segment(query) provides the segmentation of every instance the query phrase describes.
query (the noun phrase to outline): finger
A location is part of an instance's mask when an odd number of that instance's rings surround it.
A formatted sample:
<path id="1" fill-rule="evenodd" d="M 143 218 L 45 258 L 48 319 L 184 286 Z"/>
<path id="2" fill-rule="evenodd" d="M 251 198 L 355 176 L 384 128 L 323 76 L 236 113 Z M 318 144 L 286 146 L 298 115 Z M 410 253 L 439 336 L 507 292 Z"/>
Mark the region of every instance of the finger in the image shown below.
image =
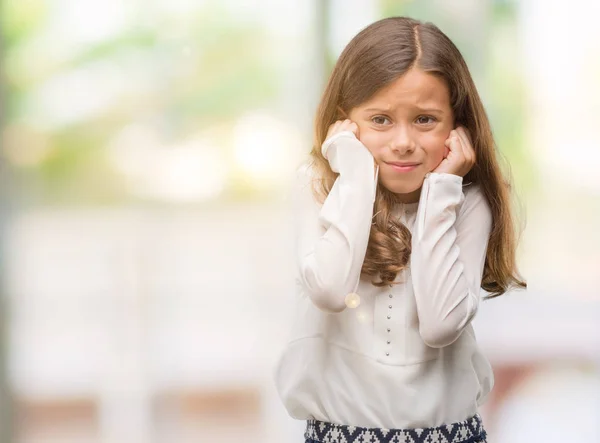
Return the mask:
<path id="1" fill-rule="evenodd" d="M 450 148 L 453 142 L 454 137 L 455 136 L 451 133 L 445 141 L 444 143 L 446 147 Z"/>
<path id="2" fill-rule="evenodd" d="M 456 127 L 456 135 L 458 135 L 465 146 L 469 145 L 471 143 L 465 131 L 465 128 L 461 126 L 460 125 L 457 129 Z"/>
<path id="3" fill-rule="evenodd" d="M 473 163 L 475 159 L 475 154 L 471 140 L 467 130 L 462 126 L 457 129 L 457 133 L 462 141 L 462 145 L 465 156 L 468 162 Z"/>
<path id="4" fill-rule="evenodd" d="M 451 140 L 450 144 L 452 147 L 452 153 L 453 157 L 455 157 L 454 161 L 458 163 L 463 163 L 467 161 L 466 159 L 465 152 L 463 145 L 462 140 L 455 130 L 454 133 L 450 138 Z"/>
<path id="5" fill-rule="evenodd" d="M 454 132 L 453 136 L 452 136 L 455 140 L 457 146 L 457 150 L 460 151 L 460 154 L 462 158 L 466 160 L 468 155 L 467 149 L 466 149 L 463 137 L 461 135 L 459 128 L 458 128 L 452 131 Z"/>
<path id="6" fill-rule="evenodd" d="M 445 143 L 444 154 L 444 158 L 448 158 L 454 148 L 451 146 L 452 144 L 451 140 L 449 138 Z"/>
<path id="7" fill-rule="evenodd" d="M 334 134 L 338 132 L 339 124 L 340 124 L 339 122 L 335 122 L 335 123 L 331 125 L 328 131 L 328 137 L 333 135 Z"/>
<path id="8" fill-rule="evenodd" d="M 445 143 L 451 153 L 460 154 L 458 153 L 462 154 L 462 149 L 459 140 L 460 140 L 455 131 L 453 130 L 450 134 L 448 138 Z"/>
<path id="9" fill-rule="evenodd" d="M 341 125 L 340 130 L 346 131 L 350 131 L 355 132 L 356 127 L 357 127 L 356 123 L 351 120 L 347 119 L 343 121 Z"/>
<path id="10" fill-rule="evenodd" d="M 455 131 L 455 135 L 456 143 L 461 154 L 461 157 L 466 161 L 468 153 L 464 143 L 464 141 L 460 134 L 460 131 L 456 130 L 458 131 Z"/>
<path id="11" fill-rule="evenodd" d="M 462 128 L 462 132 L 471 146 L 473 146 L 473 141 L 470 130 L 469 129 L 463 126 Z"/>
<path id="12" fill-rule="evenodd" d="M 444 145 L 444 153 L 443 158 L 447 158 L 450 152 L 451 152 L 450 144 L 450 140 L 449 138 L 445 140 Z"/>

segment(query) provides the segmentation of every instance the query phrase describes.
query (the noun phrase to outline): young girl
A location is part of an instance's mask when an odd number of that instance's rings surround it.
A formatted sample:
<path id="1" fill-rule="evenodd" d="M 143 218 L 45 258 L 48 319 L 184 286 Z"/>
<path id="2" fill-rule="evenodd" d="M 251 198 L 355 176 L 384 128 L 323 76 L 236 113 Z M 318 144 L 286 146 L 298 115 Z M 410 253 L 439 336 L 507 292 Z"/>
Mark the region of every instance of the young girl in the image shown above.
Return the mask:
<path id="1" fill-rule="evenodd" d="M 480 288 L 497 297 L 512 287 L 527 287 L 515 267 L 515 236 L 511 214 L 509 190 L 498 165 L 490 124 L 467 67 L 458 49 L 435 25 L 397 16 L 381 20 L 360 31 L 342 52 L 324 92 L 316 117 L 316 138 L 311 162 L 299 170 L 297 196 L 297 304 L 292 336 L 276 367 L 276 386 L 290 416 L 307 421 L 306 442 L 422 442 L 467 443 L 487 441 L 478 410 L 493 386 L 493 372 L 477 345 L 471 322 L 480 304 Z"/>

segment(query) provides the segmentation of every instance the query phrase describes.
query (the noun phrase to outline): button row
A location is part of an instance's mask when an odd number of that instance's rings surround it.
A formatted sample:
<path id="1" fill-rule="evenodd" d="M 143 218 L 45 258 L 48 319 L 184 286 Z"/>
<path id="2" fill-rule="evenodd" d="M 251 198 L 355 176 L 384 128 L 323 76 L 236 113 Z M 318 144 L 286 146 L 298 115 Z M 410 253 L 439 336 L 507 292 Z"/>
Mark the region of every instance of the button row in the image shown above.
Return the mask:
<path id="1" fill-rule="evenodd" d="M 393 295 L 391 292 L 389 295 L 390 300 L 392 297 L 393 299 Z M 388 309 L 392 309 L 392 304 L 388 305 Z M 391 343 L 391 341 L 389 340 L 387 340 L 387 345 L 390 345 Z M 391 354 L 389 352 L 385 352 L 385 355 L 388 356 Z M 388 333 L 392 331 L 391 330 L 390 328 L 387 328 L 387 331 Z M 387 315 L 387 319 L 391 319 L 391 315 Z M 389 286 L 392 287 L 392 285 Z"/>

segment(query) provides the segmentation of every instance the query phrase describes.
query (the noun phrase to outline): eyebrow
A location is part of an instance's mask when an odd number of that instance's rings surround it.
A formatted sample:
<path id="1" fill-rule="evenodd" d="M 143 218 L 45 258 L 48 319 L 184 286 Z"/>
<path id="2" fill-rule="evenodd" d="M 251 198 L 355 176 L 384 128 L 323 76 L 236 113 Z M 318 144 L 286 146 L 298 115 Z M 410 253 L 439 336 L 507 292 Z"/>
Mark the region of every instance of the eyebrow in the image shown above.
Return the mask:
<path id="1" fill-rule="evenodd" d="M 442 114 L 444 113 L 444 111 L 436 108 L 421 108 L 417 106 L 415 108 L 422 112 L 436 112 Z M 374 108 L 370 108 L 365 110 L 365 112 L 382 112 L 386 113 L 392 111 L 392 109 Z"/>

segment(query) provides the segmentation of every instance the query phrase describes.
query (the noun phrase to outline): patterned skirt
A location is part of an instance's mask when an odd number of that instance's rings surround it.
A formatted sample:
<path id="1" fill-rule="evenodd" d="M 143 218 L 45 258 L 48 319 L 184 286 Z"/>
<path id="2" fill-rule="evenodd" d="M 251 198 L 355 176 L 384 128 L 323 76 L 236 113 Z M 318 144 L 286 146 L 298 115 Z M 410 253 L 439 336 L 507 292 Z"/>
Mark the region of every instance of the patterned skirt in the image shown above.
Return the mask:
<path id="1" fill-rule="evenodd" d="M 431 428 L 397 429 L 368 428 L 334 424 L 315 420 L 308 420 L 305 435 L 305 443 L 486 443 L 486 434 L 479 413 L 463 421 Z"/>

